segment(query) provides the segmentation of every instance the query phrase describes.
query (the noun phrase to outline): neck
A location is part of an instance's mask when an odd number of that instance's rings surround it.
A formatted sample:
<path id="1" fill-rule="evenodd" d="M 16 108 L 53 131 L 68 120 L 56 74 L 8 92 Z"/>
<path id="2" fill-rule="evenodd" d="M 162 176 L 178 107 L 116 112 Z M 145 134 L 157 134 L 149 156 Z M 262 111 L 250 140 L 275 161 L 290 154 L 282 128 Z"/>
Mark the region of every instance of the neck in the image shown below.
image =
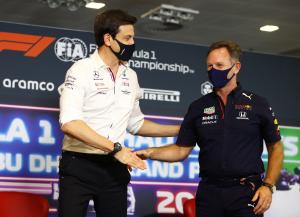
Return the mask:
<path id="1" fill-rule="evenodd" d="M 237 83 L 236 79 L 231 79 L 233 80 L 229 81 L 227 85 L 222 88 L 216 90 L 216 94 L 220 97 L 225 105 L 226 105 L 227 101 L 227 98 L 230 93 L 237 87 Z"/>
<path id="2" fill-rule="evenodd" d="M 98 49 L 98 53 L 101 58 L 106 65 L 108 65 L 113 72 L 116 73 L 120 63 L 119 59 L 115 56 L 115 55 L 110 49 L 110 48 L 104 45 Z"/>

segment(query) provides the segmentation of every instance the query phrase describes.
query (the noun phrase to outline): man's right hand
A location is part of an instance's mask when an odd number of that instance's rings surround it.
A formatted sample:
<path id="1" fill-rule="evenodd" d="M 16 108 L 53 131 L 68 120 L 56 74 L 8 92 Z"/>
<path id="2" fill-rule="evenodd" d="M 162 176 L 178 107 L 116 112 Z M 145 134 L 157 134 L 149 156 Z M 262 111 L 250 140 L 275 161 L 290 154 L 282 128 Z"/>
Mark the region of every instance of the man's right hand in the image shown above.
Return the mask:
<path id="1" fill-rule="evenodd" d="M 135 154 L 137 153 L 132 152 L 131 149 L 124 147 L 113 156 L 120 162 L 134 168 L 142 169 L 142 170 L 146 169 L 146 166 L 144 161 Z"/>
<path id="2" fill-rule="evenodd" d="M 139 150 L 135 152 L 137 156 L 144 160 L 146 159 L 150 159 L 150 156 L 152 152 L 152 149 L 148 148 L 148 149 Z"/>

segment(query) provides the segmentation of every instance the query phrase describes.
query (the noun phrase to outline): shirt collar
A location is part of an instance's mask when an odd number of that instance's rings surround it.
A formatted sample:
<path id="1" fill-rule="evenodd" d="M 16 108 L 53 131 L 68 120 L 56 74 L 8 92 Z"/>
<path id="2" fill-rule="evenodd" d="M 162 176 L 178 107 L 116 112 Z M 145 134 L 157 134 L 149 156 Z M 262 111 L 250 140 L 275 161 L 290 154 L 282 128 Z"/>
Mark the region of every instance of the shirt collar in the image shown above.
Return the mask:
<path id="1" fill-rule="evenodd" d="M 105 69 L 109 68 L 109 66 L 105 64 L 103 60 L 102 59 L 99 54 L 98 49 L 96 49 L 92 55 L 91 56 L 91 57 L 94 61 L 96 65 L 98 68 Z M 120 61 L 120 66 L 122 66 L 126 68 L 126 70 L 129 66 L 129 63 L 128 62 L 124 63 L 121 63 Z"/>
<path id="2" fill-rule="evenodd" d="M 231 91 L 232 92 L 228 95 L 234 96 L 232 97 L 237 98 L 240 94 L 241 96 L 241 94 L 243 90 L 242 86 L 239 81 L 237 84 L 237 87 Z"/>
<path id="3" fill-rule="evenodd" d="M 239 81 L 238 83 L 237 81 L 237 87 L 230 92 L 228 96 L 234 96 L 232 97 L 237 98 L 240 94 L 241 96 L 241 94 L 243 90 L 242 86 Z M 215 91 L 214 90 L 214 95 L 217 96 L 218 96 Z"/>
<path id="4" fill-rule="evenodd" d="M 96 49 L 93 54 L 91 54 L 90 58 L 91 56 L 91 58 L 94 62 L 96 67 L 100 69 L 103 68 L 101 69 L 105 68 L 109 68 L 108 67 L 104 62 L 100 56 L 99 57 L 98 49 Z"/>

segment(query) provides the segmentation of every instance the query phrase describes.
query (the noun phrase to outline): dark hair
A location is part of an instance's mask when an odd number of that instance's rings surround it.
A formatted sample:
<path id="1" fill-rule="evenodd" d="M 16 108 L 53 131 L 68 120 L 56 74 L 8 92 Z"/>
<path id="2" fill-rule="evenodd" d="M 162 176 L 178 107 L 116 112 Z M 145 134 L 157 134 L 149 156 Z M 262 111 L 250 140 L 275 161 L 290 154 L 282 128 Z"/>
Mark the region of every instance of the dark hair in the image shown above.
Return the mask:
<path id="1" fill-rule="evenodd" d="M 103 36 L 108 33 L 113 37 L 115 37 L 119 31 L 119 27 L 122 25 L 126 25 L 130 24 L 133 25 L 136 23 L 137 19 L 136 17 L 132 16 L 121 10 L 117 9 L 112 9 L 114 10 L 108 10 L 100 14 L 99 14 L 95 17 L 94 28 L 94 32 L 96 44 L 100 47 L 104 44 Z"/>
<path id="2" fill-rule="evenodd" d="M 216 49 L 222 48 L 226 48 L 230 55 L 232 59 L 234 59 L 240 61 L 241 55 L 242 54 L 240 46 L 235 42 L 234 41 L 226 40 L 222 40 L 224 41 L 219 41 L 212 44 L 210 46 L 207 53 L 207 57 L 209 54 L 209 53 Z"/>

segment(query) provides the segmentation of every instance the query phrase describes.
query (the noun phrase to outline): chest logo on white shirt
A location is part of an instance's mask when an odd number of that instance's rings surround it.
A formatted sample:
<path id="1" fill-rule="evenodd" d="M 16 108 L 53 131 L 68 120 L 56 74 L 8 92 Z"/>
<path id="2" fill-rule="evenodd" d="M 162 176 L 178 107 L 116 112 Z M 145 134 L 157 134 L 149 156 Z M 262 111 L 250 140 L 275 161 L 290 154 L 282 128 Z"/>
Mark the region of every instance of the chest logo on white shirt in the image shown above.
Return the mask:
<path id="1" fill-rule="evenodd" d="M 129 81 L 122 81 L 121 85 L 122 83 L 122 86 L 126 86 L 129 87 Z"/>
<path id="2" fill-rule="evenodd" d="M 132 92 L 125 90 L 121 90 L 122 93 L 126 95 L 128 95 Z"/>
<path id="3" fill-rule="evenodd" d="M 107 94 L 109 89 L 107 85 L 105 84 L 107 83 L 101 82 L 95 82 L 95 85 L 97 90 L 97 94 L 101 94 L 103 95 Z"/>
<path id="4" fill-rule="evenodd" d="M 129 95 L 131 92 L 130 88 L 130 84 L 129 80 L 122 80 L 121 83 L 121 92 L 126 95 Z"/>
<path id="5" fill-rule="evenodd" d="M 94 70 L 93 73 L 93 80 L 103 80 L 103 77 L 101 76 L 99 71 Z"/>
<path id="6" fill-rule="evenodd" d="M 72 90 L 74 89 L 75 83 L 77 79 L 76 78 L 76 77 L 69 75 L 66 77 L 66 79 L 64 83 L 64 87 L 68 88 Z"/>

